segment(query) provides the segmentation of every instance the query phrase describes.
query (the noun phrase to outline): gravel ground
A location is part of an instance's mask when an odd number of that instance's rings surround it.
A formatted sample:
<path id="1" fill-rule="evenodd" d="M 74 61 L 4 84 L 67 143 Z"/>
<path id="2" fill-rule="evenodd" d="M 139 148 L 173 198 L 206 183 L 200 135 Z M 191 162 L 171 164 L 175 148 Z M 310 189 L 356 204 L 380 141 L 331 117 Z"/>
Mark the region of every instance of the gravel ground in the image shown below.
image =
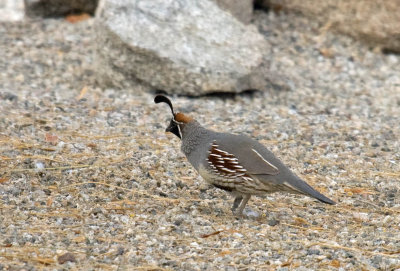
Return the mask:
<path id="1" fill-rule="evenodd" d="M 179 150 L 181 144 L 175 136 L 163 133 L 170 116 L 169 108 L 153 104 L 154 94 L 133 95 L 129 92 L 98 88 L 94 83 L 93 50 L 93 19 L 76 24 L 54 19 L 0 25 L 0 187 L 0 270 L 304 270 L 400 270 L 400 126 L 400 58 L 395 55 L 383 55 L 352 40 L 326 32 L 322 26 L 295 15 L 256 13 L 254 21 L 273 46 L 269 55 L 271 74 L 277 74 L 287 86 L 235 97 L 173 98 L 176 108 L 188 113 L 210 128 L 250 135 L 266 145 L 311 185 L 339 203 L 335 206 L 328 206 L 307 197 L 278 193 L 251 199 L 246 210 L 248 216 L 241 219 L 233 217 L 230 210 L 232 198 L 224 192 L 208 187 L 189 164 Z"/>

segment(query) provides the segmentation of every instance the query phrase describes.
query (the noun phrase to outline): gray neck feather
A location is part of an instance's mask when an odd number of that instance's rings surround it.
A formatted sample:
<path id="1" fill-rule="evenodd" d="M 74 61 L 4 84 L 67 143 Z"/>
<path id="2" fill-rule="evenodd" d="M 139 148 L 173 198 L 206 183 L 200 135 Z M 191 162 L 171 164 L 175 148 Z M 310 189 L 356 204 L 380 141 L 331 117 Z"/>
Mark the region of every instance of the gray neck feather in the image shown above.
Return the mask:
<path id="1" fill-rule="evenodd" d="M 186 156 L 188 156 L 201 142 L 201 140 L 209 131 L 203 127 L 196 121 L 193 121 L 188 123 L 181 126 L 182 138 L 182 144 L 181 149 Z"/>

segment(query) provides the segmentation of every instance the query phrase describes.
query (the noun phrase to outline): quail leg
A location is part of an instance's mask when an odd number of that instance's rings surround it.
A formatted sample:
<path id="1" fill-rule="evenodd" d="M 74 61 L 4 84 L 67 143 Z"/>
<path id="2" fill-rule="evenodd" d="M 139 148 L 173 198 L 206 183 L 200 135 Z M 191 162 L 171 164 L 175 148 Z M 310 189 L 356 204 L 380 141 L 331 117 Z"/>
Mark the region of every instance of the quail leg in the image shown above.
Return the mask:
<path id="1" fill-rule="evenodd" d="M 243 211 L 245 207 L 251 196 L 252 195 L 245 195 L 242 200 L 239 206 L 237 212 L 236 210 L 235 215 L 240 216 L 243 214 Z M 236 202 L 236 199 L 235 200 Z"/>
<path id="2" fill-rule="evenodd" d="M 241 195 L 240 196 L 236 196 L 234 200 L 232 208 L 232 212 L 235 213 L 236 208 L 237 209 L 243 198 Z"/>

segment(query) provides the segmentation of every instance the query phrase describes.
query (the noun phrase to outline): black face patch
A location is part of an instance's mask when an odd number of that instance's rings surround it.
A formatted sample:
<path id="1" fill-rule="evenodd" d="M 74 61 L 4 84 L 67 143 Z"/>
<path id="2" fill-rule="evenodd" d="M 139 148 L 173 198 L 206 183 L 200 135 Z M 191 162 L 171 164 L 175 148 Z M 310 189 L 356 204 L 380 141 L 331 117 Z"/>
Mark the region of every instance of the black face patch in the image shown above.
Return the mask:
<path id="1" fill-rule="evenodd" d="M 166 128 L 166 132 L 170 132 L 174 134 L 181 139 L 182 139 L 182 137 L 179 125 L 174 119 L 171 119 L 169 126 Z"/>

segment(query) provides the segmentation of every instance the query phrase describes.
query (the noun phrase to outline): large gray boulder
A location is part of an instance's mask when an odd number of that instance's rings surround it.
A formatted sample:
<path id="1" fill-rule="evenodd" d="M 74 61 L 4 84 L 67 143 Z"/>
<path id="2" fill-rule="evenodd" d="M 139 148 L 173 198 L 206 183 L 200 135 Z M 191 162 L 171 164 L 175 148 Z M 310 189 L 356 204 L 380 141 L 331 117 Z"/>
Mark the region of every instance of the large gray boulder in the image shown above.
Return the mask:
<path id="1" fill-rule="evenodd" d="M 170 93 L 175 93 L 191 95 L 199 95 L 215 91 L 222 92 L 238 92 L 249 89 L 262 89 L 266 85 L 263 68 L 263 57 L 269 50 L 266 42 L 263 37 L 254 26 L 248 26 L 244 25 L 227 12 L 219 8 L 215 2 L 207 0 L 105 0 L 100 2 L 97 13 L 98 35 L 97 45 L 96 68 L 98 72 L 98 82 L 102 85 L 124 88 L 130 88 L 140 83 L 155 89 L 163 89 Z"/>
<path id="2" fill-rule="evenodd" d="M 374 0 L 326 0 L 322 1 L 318 0 L 257 0 L 257 4 L 269 9 L 283 9 L 289 12 L 300 13 L 324 24 L 324 29 L 330 30 L 348 35 L 374 46 L 390 51 L 400 53 L 400 0 L 382 0 L 378 1 Z"/>

